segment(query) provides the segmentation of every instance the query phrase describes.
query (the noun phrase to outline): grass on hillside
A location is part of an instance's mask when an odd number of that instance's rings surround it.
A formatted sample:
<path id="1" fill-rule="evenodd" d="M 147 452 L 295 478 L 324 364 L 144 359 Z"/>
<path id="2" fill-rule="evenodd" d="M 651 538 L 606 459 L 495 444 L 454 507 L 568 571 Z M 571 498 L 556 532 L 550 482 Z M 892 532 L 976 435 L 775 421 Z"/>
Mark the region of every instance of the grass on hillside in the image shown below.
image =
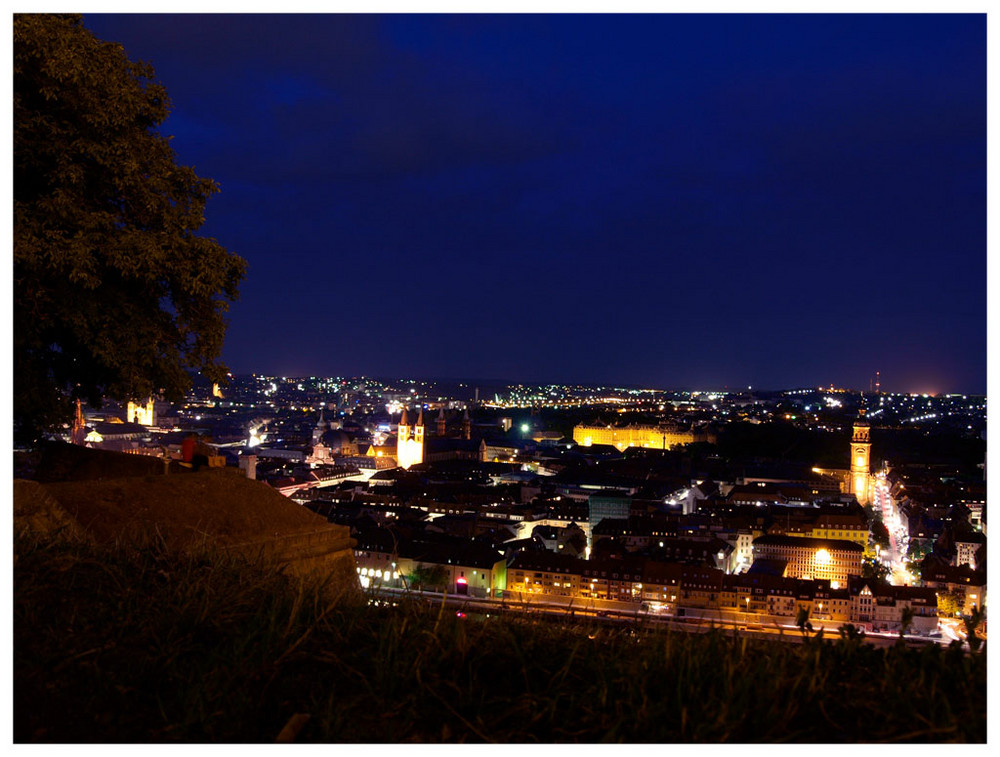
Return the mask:
<path id="1" fill-rule="evenodd" d="M 326 607 L 320 586 L 296 584 L 268 566 L 223 556 L 176 557 L 153 545 L 100 548 L 58 540 L 15 537 L 14 586 L 14 738 L 20 742 L 272 742 L 296 713 L 310 715 L 295 740 L 361 742 L 711 742 L 986 741 L 986 654 L 966 655 L 959 648 L 877 649 L 850 639 L 793 644 L 739 639 L 720 631 L 704 635 L 613 628 L 590 621 L 568 626 L 532 617 L 466 617 L 415 602 L 393 607 Z"/>

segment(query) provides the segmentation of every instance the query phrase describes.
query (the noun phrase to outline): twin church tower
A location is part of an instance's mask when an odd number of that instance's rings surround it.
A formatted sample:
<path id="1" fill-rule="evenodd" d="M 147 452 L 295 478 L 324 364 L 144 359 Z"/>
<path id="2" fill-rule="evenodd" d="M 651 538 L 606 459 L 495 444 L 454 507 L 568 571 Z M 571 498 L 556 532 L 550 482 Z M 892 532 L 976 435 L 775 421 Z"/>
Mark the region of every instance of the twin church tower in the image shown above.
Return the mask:
<path id="1" fill-rule="evenodd" d="M 426 438 L 423 409 L 420 409 L 415 424 L 411 427 L 409 423 L 408 410 L 404 408 L 397 428 L 397 438 L 396 461 L 399 466 L 406 469 L 413 465 L 422 463 L 425 459 Z M 446 420 L 442 406 L 436 421 L 436 437 L 446 437 Z M 462 421 L 462 438 L 469 441 L 471 434 L 471 421 L 466 408 Z"/>
<path id="2" fill-rule="evenodd" d="M 408 468 L 412 465 L 422 463 L 424 458 L 425 430 L 423 412 L 421 408 L 415 425 L 411 429 L 406 408 L 404 408 L 398 425 L 397 438 L 397 452 L 396 457 L 398 465 L 404 468 Z"/>

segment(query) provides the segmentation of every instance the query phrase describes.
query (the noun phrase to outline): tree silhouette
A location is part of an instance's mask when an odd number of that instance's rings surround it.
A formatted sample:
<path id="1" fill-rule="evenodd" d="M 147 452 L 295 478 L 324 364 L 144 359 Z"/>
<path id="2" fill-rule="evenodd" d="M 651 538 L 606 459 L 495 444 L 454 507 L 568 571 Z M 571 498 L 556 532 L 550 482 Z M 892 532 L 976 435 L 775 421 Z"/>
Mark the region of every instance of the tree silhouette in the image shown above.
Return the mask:
<path id="1" fill-rule="evenodd" d="M 972 651 L 977 651 L 982 643 L 976 632 L 985 617 L 985 610 L 978 606 L 973 606 L 970 613 L 961 617 L 966 629 L 967 642 Z"/>
<path id="2" fill-rule="evenodd" d="M 800 629 L 800 630 L 804 638 L 808 633 L 812 631 L 813 627 L 809 619 L 809 610 L 805 607 L 799 604 L 797 611 L 795 623 Z"/>
<path id="3" fill-rule="evenodd" d="M 903 637 L 908 631 L 913 621 L 915 613 L 911 606 L 906 606 L 902 607 L 901 617 L 900 637 Z"/>
<path id="4" fill-rule="evenodd" d="M 14 432 L 19 441 L 28 441 L 70 417 L 73 400 L 79 397 L 98 407 L 105 396 L 122 400 L 146 398 L 161 391 L 168 399 L 179 400 L 190 385 L 190 371 L 200 371 L 211 381 L 223 381 L 227 371 L 219 360 L 226 325 L 224 315 L 245 273 L 245 262 L 211 239 L 196 235 L 208 196 L 217 191 L 216 184 L 177 164 L 168 140 L 157 131 L 169 112 L 169 98 L 148 64 L 131 62 L 120 45 L 97 40 L 74 15 L 15 15 L 14 20 Z"/>

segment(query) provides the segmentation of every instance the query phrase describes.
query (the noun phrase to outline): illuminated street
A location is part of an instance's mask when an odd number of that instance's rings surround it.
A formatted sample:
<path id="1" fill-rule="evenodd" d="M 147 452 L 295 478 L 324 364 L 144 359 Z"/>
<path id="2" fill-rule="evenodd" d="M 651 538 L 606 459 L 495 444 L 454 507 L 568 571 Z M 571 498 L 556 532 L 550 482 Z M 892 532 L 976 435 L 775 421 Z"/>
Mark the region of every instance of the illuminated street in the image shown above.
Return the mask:
<path id="1" fill-rule="evenodd" d="M 645 626 L 690 633 L 706 633 L 714 628 L 744 636 L 799 643 L 803 640 L 801 630 L 786 617 L 765 614 L 747 616 L 742 613 L 723 610 L 687 609 L 684 616 L 644 611 L 600 610 L 593 607 L 566 605 L 548 602 L 506 601 L 444 594 L 436 592 L 379 587 L 374 589 L 372 603 L 393 602 L 397 599 L 408 598 L 453 609 L 459 618 L 471 615 L 489 617 L 517 613 L 554 620 L 563 619 L 587 620 L 619 626 Z M 942 629 L 945 633 L 928 636 L 909 634 L 905 637 L 908 645 L 938 644 L 945 645 L 956 639 L 964 641 L 965 635 L 958 622 Z M 841 623 L 813 618 L 811 636 L 822 630 L 824 638 L 838 639 Z M 866 632 L 864 638 L 867 643 L 881 647 L 891 646 L 899 640 L 899 633 Z"/>
<path id="2" fill-rule="evenodd" d="M 906 530 L 900 519 L 895 505 L 889 493 L 888 485 L 883 475 L 878 477 L 874 489 L 874 507 L 881 515 L 889 534 L 890 547 L 887 555 L 883 551 L 883 561 L 888 563 L 890 569 L 889 582 L 894 585 L 902 585 L 909 584 L 911 579 L 903 564 L 903 558 L 906 552 L 907 542 Z"/>

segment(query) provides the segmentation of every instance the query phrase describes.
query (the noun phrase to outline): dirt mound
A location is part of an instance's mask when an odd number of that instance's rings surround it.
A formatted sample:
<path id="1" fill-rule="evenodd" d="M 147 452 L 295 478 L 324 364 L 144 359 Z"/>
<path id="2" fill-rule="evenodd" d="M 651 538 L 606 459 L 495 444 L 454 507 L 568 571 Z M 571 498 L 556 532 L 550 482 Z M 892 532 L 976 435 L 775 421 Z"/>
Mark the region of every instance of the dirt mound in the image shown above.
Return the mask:
<path id="1" fill-rule="evenodd" d="M 349 528 L 328 523 L 326 519 L 288 499 L 264 483 L 246 479 L 241 471 L 231 468 L 204 468 L 198 472 L 173 468 L 165 475 L 163 463 L 155 458 L 82 448 L 64 444 L 51 444 L 43 450 L 34 481 L 16 481 L 14 487 L 14 522 L 16 532 L 29 531 L 44 535 L 69 535 L 102 543 L 157 544 L 171 551 L 232 550 L 254 559 L 266 559 L 293 575 L 318 577 L 327 580 L 327 594 L 331 600 L 360 598 L 360 594 Z"/>
<path id="2" fill-rule="evenodd" d="M 331 529 L 326 520 L 277 493 L 266 484 L 245 479 L 239 472 L 222 469 L 175 475 L 147 476 L 94 481 L 75 481 L 47 484 L 43 487 L 82 528 L 101 543 L 124 537 L 145 537 L 160 535 L 171 546 L 183 548 L 209 542 L 221 546 L 266 540 L 281 536 Z"/>
<path id="3" fill-rule="evenodd" d="M 31 478 L 42 483 L 50 483 L 68 481 L 95 480 L 164 474 L 164 465 L 162 460 L 151 456 L 126 454 L 112 451 L 89 448 L 62 442 L 47 442 L 40 445 L 38 465 Z"/>

